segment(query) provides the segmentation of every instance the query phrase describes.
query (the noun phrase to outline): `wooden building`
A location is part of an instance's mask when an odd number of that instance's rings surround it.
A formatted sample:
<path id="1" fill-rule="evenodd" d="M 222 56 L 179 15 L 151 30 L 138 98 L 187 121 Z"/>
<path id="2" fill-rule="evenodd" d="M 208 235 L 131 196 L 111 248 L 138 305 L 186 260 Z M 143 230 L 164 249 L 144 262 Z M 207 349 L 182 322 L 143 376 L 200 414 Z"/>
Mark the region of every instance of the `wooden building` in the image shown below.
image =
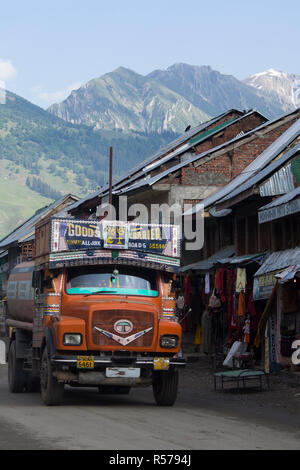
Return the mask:
<path id="1" fill-rule="evenodd" d="M 225 313 L 222 318 L 223 335 L 221 339 L 222 347 L 228 339 L 236 339 L 235 334 L 243 342 L 245 321 L 249 322 L 251 339 L 249 345 L 256 350 L 260 346 L 260 357 L 264 362 L 266 370 L 277 370 L 285 366 L 292 367 L 292 344 L 300 336 L 300 277 L 300 223 L 300 120 L 299 115 L 297 120 L 293 119 L 290 124 L 249 166 L 227 185 L 202 202 L 205 208 L 205 246 L 201 253 L 194 253 L 194 262 L 181 270 L 201 279 L 205 274 L 210 276 L 211 285 L 220 296 L 222 308 Z M 238 290 L 238 277 L 243 274 L 243 289 Z M 241 295 L 243 299 L 243 321 L 239 315 Z M 231 255 L 226 257 L 221 253 L 231 247 Z M 209 270 L 204 268 L 211 259 Z M 219 282 L 220 273 L 225 277 Z M 227 285 L 233 280 L 230 289 Z"/>

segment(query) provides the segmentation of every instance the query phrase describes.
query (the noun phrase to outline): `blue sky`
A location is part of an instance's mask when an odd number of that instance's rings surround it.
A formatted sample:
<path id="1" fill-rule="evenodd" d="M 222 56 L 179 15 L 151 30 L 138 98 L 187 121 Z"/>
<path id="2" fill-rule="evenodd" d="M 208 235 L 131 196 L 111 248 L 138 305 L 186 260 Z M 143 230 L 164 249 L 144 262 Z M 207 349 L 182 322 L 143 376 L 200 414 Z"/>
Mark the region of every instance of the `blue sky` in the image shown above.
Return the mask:
<path id="1" fill-rule="evenodd" d="M 164 69 L 175 63 L 182 62 L 194 65 L 210 65 L 215 69 L 242 79 L 254 73 L 273 68 L 291 73 L 300 74 L 299 48 L 300 38 L 299 20 L 300 16 L 300 0 L 226 0 L 221 1 L 183 0 L 120 1 L 84 0 L 43 0 L 11 0 L 0 3 L 0 81 L 5 82 L 6 88 L 43 107 L 62 100 L 74 89 L 94 78 L 122 66 L 130 68 L 141 74 L 146 74 L 158 68 Z"/>

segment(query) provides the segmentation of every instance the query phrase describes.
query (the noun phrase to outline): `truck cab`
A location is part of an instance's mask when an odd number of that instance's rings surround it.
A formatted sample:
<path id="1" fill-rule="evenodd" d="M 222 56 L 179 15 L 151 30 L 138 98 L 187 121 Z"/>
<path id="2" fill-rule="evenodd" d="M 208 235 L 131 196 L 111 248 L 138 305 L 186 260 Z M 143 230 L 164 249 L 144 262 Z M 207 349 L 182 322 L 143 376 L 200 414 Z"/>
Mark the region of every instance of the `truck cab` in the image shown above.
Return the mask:
<path id="1" fill-rule="evenodd" d="M 9 385 L 12 392 L 24 390 L 29 375 L 40 383 L 41 394 L 45 405 L 56 405 L 62 403 L 65 385 L 97 387 L 100 393 L 112 393 L 127 394 L 132 387 L 152 386 L 157 405 L 169 406 L 175 404 L 178 385 L 178 368 L 185 366 L 185 361 L 181 355 L 181 339 L 182 331 L 176 315 L 175 305 L 174 272 L 165 264 L 168 260 L 159 255 L 157 263 L 153 254 L 147 262 L 146 252 L 128 251 L 120 253 L 110 250 L 103 250 L 99 253 L 83 253 L 80 262 L 77 250 L 72 250 L 68 257 L 51 257 L 47 263 L 36 263 L 33 270 L 31 264 L 25 277 L 31 280 L 32 289 L 28 289 L 27 305 L 31 305 L 32 312 L 24 318 L 20 315 L 25 299 L 17 297 L 20 290 L 18 283 L 24 282 L 24 265 L 18 274 L 17 267 L 8 283 L 8 309 L 11 313 L 7 321 L 9 326 L 14 328 L 9 347 Z"/>

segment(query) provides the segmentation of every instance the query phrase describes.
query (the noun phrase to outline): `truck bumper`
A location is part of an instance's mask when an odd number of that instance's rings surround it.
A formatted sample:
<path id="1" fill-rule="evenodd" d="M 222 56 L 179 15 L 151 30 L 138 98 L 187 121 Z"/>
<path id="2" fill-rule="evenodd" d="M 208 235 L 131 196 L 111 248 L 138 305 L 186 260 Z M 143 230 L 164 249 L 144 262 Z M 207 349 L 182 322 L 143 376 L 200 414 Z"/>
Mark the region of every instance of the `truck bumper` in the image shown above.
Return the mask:
<path id="1" fill-rule="evenodd" d="M 56 355 L 51 358 L 51 363 L 54 368 L 54 375 L 59 382 L 89 386 L 97 386 L 101 385 L 134 387 L 151 385 L 153 378 L 153 373 L 173 370 L 178 367 L 183 367 L 187 364 L 184 358 L 140 358 L 112 357 L 107 358 L 93 357 L 93 368 L 78 368 L 78 356 L 60 356 Z"/>
<path id="2" fill-rule="evenodd" d="M 145 368 L 154 370 L 157 359 L 167 359 L 169 362 L 169 368 L 180 367 L 185 367 L 187 361 L 183 358 L 158 358 L 154 357 L 148 358 L 128 358 L 124 357 L 106 358 L 99 358 L 95 356 L 93 357 L 94 365 L 93 370 L 100 370 L 107 367 L 128 367 Z M 78 356 L 65 356 L 55 355 L 51 357 L 51 365 L 61 368 L 64 366 L 67 367 L 73 367 L 77 368 Z"/>

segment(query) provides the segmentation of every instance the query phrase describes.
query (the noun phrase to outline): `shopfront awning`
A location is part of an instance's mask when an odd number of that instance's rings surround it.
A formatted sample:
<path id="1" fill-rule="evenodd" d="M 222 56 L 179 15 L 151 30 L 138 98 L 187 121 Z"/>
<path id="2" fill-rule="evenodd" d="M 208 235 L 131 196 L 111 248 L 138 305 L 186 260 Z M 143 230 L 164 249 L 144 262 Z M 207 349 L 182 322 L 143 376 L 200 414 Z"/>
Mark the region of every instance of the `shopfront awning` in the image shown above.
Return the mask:
<path id="1" fill-rule="evenodd" d="M 219 263 L 222 259 L 226 258 L 227 259 L 232 256 L 235 252 L 234 245 L 232 245 L 223 248 L 215 253 L 207 259 L 190 264 L 181 268 L 179 272 L 186 272 L 190 270 L 206 272 L 213 268 L 215 264 Z"/>
<path id="2" fill-rule="evenodd" d="M 261 224 L 300 212 L 300 187 L 298 187 L 286 194 L 276 199 L 270 203 L 264 206 L 259 209 L 258 214 L 259 224 Z"/>
<path id="3" fill-rule="evenodd" d="M 296 265 L 290 266 L 274 276 L 278 279 L 278 280 L 280 284 L 282 284 L 289 281 L 294 279 L 296 277 L 300 277 L 300 264 L 298 265 Z"/>
<path id="4" fill-rule="evenodd" d="M 271 253 L 255 274 L 255 276 L 258 276 L 276 271 L 282 270 L 290 266 L 296 265 L 300 264 L 300 246 L 295 248 Z"/>
<path id="5" fill-rule="evenodd" d="M 282 282 L 286 282 L 296 276 L 298 268 L 300 268 L 300 247 L 295 247 L 297 248 L 272 253 L 267 257 L 265 261 L 254 275 L 254 281 L 253 296 L 254 300 L 268 299 L 276 282 L 277 281 Z"/>
<path id="6" fill-rule="evenodd" d="M 256 254 L 250 254 L 239 256 L 235 256 L 231 258 L 227 258 L 221 259 L 218 262 L 221 264 L 240 265 L 247 264 L 251 262 L 258 261 L 264 256 L 265 256 L 265 253 L 260 253 Z"/>

